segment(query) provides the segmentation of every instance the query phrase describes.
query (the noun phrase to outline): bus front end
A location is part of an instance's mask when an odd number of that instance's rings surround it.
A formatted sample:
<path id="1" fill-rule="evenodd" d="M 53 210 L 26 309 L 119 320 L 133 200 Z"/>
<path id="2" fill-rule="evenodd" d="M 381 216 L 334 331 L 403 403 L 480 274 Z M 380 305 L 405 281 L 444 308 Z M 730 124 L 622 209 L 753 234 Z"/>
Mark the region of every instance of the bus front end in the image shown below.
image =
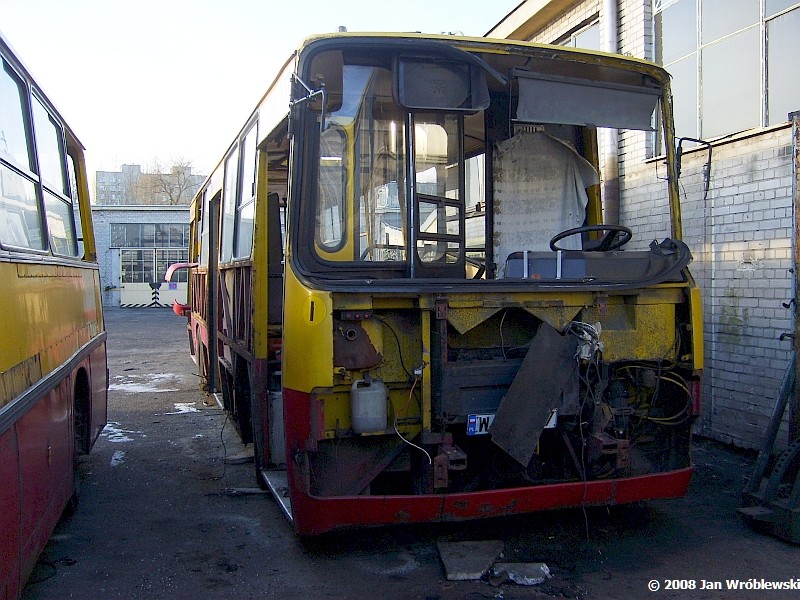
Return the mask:
<path id="1" fill-rule="evenodd" d="M 342 35 L 311 39 L 300 53 L 293 87 L 291 188 L 289 192 L 281 362 L 283 431 L 291 513 L 301 535 L 350 526 L 482 518 L 572 506 L 616 504 L 684 495 L 691 477 L 691 425 L 699 410 L 699 379 L 702 367 L 702 324 L 699 292 L 688 270 L 692 255 L 681 237 L 667 73 L 646 61 L 530 44 L 453 38 Z M 609 179 L 620 150 L 641 160 L 628 160 L 623 185 Z"/>

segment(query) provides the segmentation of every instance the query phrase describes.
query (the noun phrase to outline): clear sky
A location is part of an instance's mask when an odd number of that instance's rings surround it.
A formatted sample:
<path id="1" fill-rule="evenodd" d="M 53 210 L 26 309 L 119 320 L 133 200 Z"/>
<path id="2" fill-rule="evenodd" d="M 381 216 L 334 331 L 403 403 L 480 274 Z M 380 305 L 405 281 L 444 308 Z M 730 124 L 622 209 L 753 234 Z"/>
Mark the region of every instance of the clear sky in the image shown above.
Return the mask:
<path id="1" fill-rule="evenodd" d="M 112 0 L 0 0 L 0 30 L 87 148 L 88 171 L 93 183 L 95 170 L 119 170 L 120 164 L 152 165 L 155 159 L 167 165 L 178 159 L 190 160 L 196 173 L 209 173 L 270 83 L 275 72 L 301 40 L 311 34 L 335 31 L 341 25 L 349 31 L 420 31 L 428 33 L 459 32 L 468 35 L 482 36 L 523 0 L 339 0 L 138 0 L 132 3 Z"/>

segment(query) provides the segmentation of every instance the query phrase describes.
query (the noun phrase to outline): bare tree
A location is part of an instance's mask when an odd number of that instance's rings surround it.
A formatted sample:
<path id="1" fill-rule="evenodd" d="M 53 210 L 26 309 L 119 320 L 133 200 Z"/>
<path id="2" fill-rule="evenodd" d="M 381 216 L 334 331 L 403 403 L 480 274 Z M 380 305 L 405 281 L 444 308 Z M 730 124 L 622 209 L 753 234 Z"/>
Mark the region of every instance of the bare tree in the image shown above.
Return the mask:
<path id="1" fill-rule="evenodd" d="M 147 203 L 173 205 L 188 204 L 198 189 L 203 177 L 199 175 L 193 175 L 191 162 L 182 158 L 174 159 L 168 168 L 157 158 L 153 160 L 144 177 L 151 201 Z"/>

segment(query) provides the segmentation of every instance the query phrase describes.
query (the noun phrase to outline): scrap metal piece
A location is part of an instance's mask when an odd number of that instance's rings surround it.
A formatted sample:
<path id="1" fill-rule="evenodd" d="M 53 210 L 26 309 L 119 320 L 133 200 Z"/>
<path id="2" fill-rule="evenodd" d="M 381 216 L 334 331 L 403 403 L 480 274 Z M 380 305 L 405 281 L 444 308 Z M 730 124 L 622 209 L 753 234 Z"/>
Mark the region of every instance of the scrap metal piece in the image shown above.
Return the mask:
<path id="1" fill-rule="evenodd" d="M 334 354 L 334 366 L 341 367 L 351 370 L 374 368 L 382 362 L 383 358 L 374 346 L 367 332 L 358 320 L 351 321 L 334 318 L 333 350 Z"/>
<path id="2" fill-rule="evenodd" d="M 390 465 L 405 448 L 404 442 L 397 436 L 376 435 L 372 436 L 348 437 L 337 439 L 320 441 L 315 452 L 309 453 L 312 463 L 310 468 L 313 475 L 311 479 L 311 490 L 313 494 L 326 497 L 337 496 L 357 495 L 363 492 L 374 478 Z"/>
<path id="3" fill-rule="evenodd" d="M 490 582 L 494 585 L 498 585 L 510 581 L 519 585 L 529 586 L 541 584 L 547 579 L 552 577 L 548 566 L 544 563 L 497 563 L 491 567 Z"/>
<path id="4" fill-rule="evenodd" d="M 493 442 L 515 459 L 525 468 L 530 461 L 542 432 L 551 415 L 551 410 L 560 406 L 562 396 L 568 384 L 569 378 L 575 375 L 575 356 L 577 344 L 575 336 L 563 336 L 555 329 L 543 322 L 534 338 L 517 374 L 499 405 L 495 418 L 489 429 Z"/>

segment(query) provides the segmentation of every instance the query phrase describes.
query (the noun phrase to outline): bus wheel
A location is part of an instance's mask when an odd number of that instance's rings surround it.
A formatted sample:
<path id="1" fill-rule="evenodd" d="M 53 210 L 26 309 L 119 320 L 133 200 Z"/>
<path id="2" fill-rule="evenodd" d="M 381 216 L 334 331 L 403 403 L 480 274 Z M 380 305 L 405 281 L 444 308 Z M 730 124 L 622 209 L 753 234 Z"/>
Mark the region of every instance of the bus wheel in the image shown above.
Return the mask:
<path id="1" fill-rule="evenodd" d="M 88 455 L 91 446 L 90 433 L 90 419 L 91 393 L 88 376 L 85 370 L 81 369 L 77 374 L 73 394 L 74 445 L 73 456 L 73 492 L 65 508 L 66 514 L 70 515 L 74 513 L 77 508 L 82 475 L 81 471 L 82 457 Z"/>

